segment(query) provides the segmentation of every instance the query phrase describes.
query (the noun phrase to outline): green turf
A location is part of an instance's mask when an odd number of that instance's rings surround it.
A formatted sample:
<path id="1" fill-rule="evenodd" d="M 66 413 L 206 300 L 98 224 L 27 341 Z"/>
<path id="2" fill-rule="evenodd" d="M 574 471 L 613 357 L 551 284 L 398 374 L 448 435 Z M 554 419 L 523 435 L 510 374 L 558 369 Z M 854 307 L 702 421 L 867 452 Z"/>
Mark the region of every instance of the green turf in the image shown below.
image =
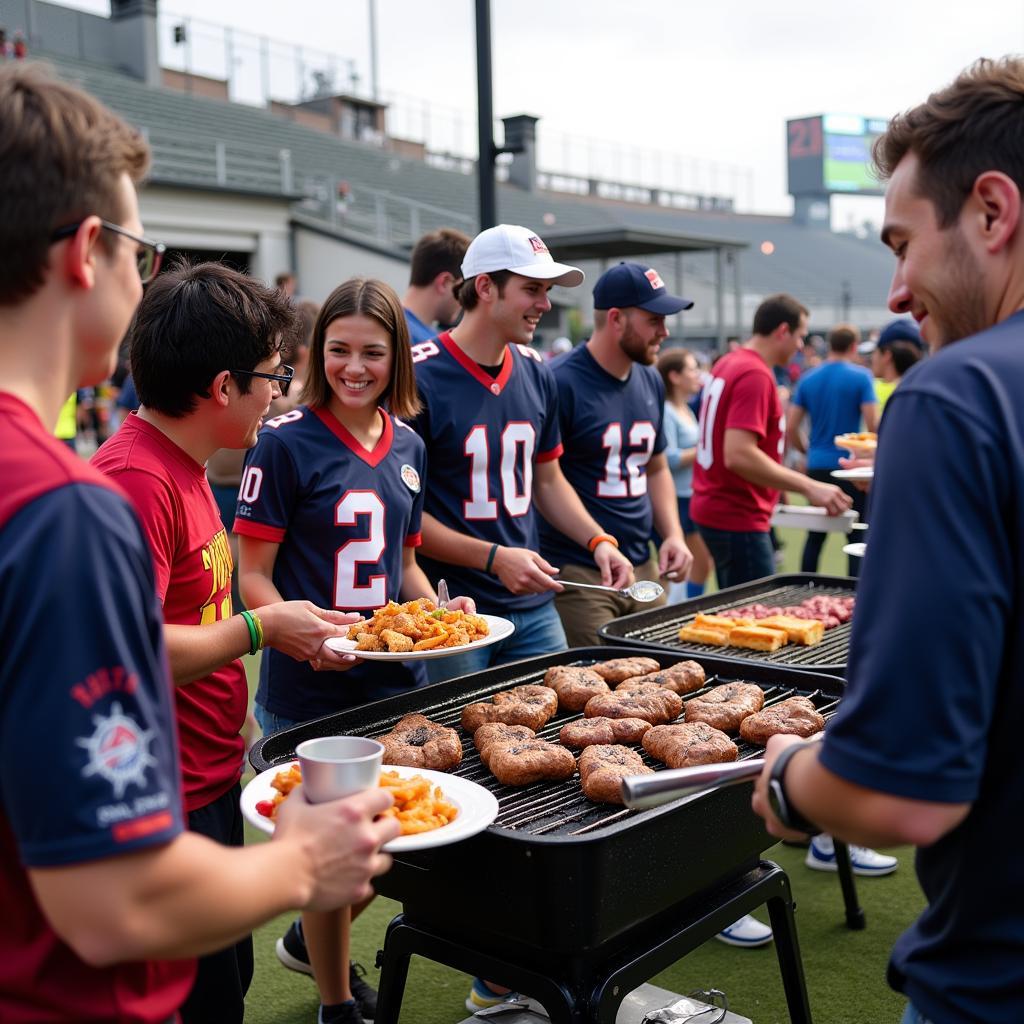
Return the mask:
<path id="1" fill-rule="evenodd" d="M 904 1001 L 886 988 L 885 967 L 894 940 L 923 908 L 923 899 L 913 873 L 912 851 L 908 848 L 892 851 L 900 856 L 900 869 L 888 878 L 858 880 L 858 892 L 867 917 L 867 929 L 857 933 L 844 927 L 841 893 L 835 875 L 811 871 L 803 866 L 804 850 L 778 845 L 766 854 L 789 872 L 797 908 L 797 923 L 812 1012 L 820 1024 L 881 1024 L 899 1019 Z M 685 993 L 697 988 L 716 987 L 726 992 L 734 1009 L 759 1024 L 783 1024 L 788 1020 L 774 945 L 758 950 L 735 949 L 713 940 L 651 980 L 668 990 Z M 256 973 L 247 1001 L 247 1024 L 308 1024 L 315 1020 L 318 1000 L 312 980 L 284 969 L 277 961 L 273 945 L 291 920 L 286 915 L 261 928 L 255 935 Z M 401 1024 L 451 1024 L 467 1017 L 463 1004 L 470 981 L 469 977 L 429 961 L 414 957 L 403 1004 Z M 375 901 L 355 924 L 353 935 L 354 958 L 366 966 L 371 983 L 376 983 L 375 957 L 389 920 L 401 910 L 398 904 L 382 898 Z M 830 535 L 823 550 L 820 571 L 832 575 L 846 575 L 846 559 L 841 550 L 844 538 Z M 804 532 L 782 529 L 783 572 L 798 572 Z M 453 910 L 465 906 L 465 893 L 452 893 Z M 246 841 L 262 841 L 262 835 L 249 830 Z M 685 870 L 685 859 L 681 853 L 679 870 Z"/>

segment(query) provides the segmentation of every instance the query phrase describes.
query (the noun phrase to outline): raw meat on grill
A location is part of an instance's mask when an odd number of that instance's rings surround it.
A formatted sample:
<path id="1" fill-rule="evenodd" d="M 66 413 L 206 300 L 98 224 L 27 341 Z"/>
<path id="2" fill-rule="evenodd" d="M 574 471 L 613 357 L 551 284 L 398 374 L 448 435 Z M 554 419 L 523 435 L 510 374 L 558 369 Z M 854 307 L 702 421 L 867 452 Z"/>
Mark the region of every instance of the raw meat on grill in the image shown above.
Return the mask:
<path id="1" fill-rule="evenodd" d="M 639 753 L 627 747 L 619 745 L 593 745 L 587 747 L 580 756 L 579 767 L 582 789 L 587 798 L 595 802 L 623 805 L 621 791 L 621 778 L 628 776 L 653 774 L 653 770 L 645 765 Z"/>
<path id="2" fill-rule="evenodd" d="M 824 729 L 825 720 L 816 710 L 811 700 L 802 696 L 795 696 L 766 708 L 745 718 L 740 725 L 740 735 L 746 741 L 764 746 L 772 735 L 787 734 L 808 737 Z"/>
<path id="3" fill-rule="evenodd" d="M 823 622 L 827 630 L 851 620 L 855 603 L 855 596 L 840 596 L 818 595 L 806 599 L 797 605 L 780 606 L 757 603 L 722 611 L 719 614 L 731 617 L 740 617 L 758 620 L 775 616 L 787 616 L 805 619 L 817 619 Z"/>
<path id="4" fill-rule="evenodd" d="M 685 660 L 663 669 L 627 679 L 623 682 L 652 683 L 669 689 L 678 694 L 686 694 L 696 691 L 705 685 L 706 677 L 703 669 L 697 662 L 690 660 Z"/>
<path id="5" fill-rule="evenodd" d="M 544 677 L 544 685 L 554 690 L 557 696 L 560 709 L 564 711 L 579 711 L 583 709 L 590 698 L 599 694 L 609 692 L 610 688 L 607 682 L 599 675 L 591 669 L 578 666 L 555 666 L 547 670 Z"/>
<path id="6" fill-rule="evenodd" d="M 686 722 L 703 722 L 723 732 L 735 732 L 744 718 L 751 714 L 761 710 L 764 704 L 764 692 L 758 685 L 742 682 L 731 682 L 712 688 L 706 693 L 692 698 L 685 704 L 684 715 Z"/>
<path id="7" fill-rule="evenodd" d="M 471 733 L 484 724 L 492 722 L 526 726 L 537 732 L 557 712 L 558 699 L 554 691 L 548 687 L 530 684 L 493 694 L 492 703 L 484 702 L 472 703 L 463 708 L 461 719 L 462 727 Z"/>
<path id="8" fill-rule="evenodd" d="M 450 771 L 461 763 L 463 752 L 461 740 L 455 730 L 433 722 L 421 714 L 409 714 L 400 719 L 392 731 L 379 738 L 384 747 L 383 764 L 396 765 L 444 771 Z"/>
<path id="9" fill-rule="evenodd" d="M 590 668 L 610 684 L 617 684 L 629 678 L 658 671 L 660 667 L 659 663 L 654 659 L 645 657 L 628 657 L 608 660 L 594 664 Z"/>
<path id="10" fill-rule="evenodd" d="M 619 718 L 598 717 L 594 718 L 583 718 L 566 724 L 560 729 L 559 740 L 565 746 L 578 749 L 597 744 L 639 743 L 644 735 L 652 726 L 650 722 L 639 718 Z"/>
<path id="11" fill-rule="evenodd" d="M 703 722 L 657 726 L 645 734 L 643 741 L 644 749 L 671 768 L 678 768 L 735 761 L 738 755 L 735 743 L 724 733 Z"/>

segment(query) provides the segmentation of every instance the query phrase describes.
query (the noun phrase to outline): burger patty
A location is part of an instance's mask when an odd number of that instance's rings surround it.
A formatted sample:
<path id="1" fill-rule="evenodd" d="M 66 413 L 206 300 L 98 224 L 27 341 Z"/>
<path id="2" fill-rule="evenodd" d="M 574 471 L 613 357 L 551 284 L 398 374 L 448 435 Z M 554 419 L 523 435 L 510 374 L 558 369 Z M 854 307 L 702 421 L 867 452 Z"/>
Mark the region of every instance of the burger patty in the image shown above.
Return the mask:
<path id="1" fill-rule="evenodd" d="M 706 693 L 692 698 L 685 705 L 684 716 L 686 722 L 704 722 L 724 732 L 736 732 L 745 717 L 761 710 L 764 704 L 764 694 L 761 688 L 754 684 L 742 682 L 731 682 L 713 688 Z"/>

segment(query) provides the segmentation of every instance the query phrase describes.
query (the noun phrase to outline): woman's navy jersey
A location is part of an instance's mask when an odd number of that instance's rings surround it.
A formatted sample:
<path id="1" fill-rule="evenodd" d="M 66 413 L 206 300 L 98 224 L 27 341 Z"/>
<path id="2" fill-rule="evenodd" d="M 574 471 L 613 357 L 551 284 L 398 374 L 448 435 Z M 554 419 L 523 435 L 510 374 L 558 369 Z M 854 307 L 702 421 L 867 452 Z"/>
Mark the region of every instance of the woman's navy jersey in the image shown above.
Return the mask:
<path id="1" fill-rule="evenodd" d="M 448 528 L 502 546 L 539 550 L 538 515 L 532 500 L 533 463 L 557 459 L 562 453 L 558 422 L 556 385 L 549 369 L 528 346 L 508 345 L 497 377 L 493 377 L 466 355 L 445 332 L 436 339 L 413 347 L 412 352 L 423 409 L 412 425 L 426 442 L 430 455 L 431 477 L 424 509 Z M 536 607 L 553 599 L 553 593 L 513 595 L 495 577 L 480 570 L 423 559 L 423 565 L 433 581 L 443 575 L 451 593 L 472 596 L 481 612 L 497 614 Z"/>
<path id="2" fill-rule="evenodd" d="M 626 381 L 612 376 L 599 365 L 584 344 L 579 346 L 550 364 L 558 386 L 560 428 L 565 450 L 560 462 L 563 473 L 595 520 L 618 540 L 621 552 L 635 566 L 649 560 L 653 520 L 651 501 L 648 493 L 646 468 L 651 456 L 665 450 L 663 381 L 655 368 L 634 364 Z M 543 520 L 541 524 L 541 553 L 553 565 L 573 564 L 594 567 L 592 554 Z"/>
<path id="3" fill-rule="evenodd" d="M 424 443 L 410 428 L 381 410 L 385 429 L 372 453 L 366 450 L 327 409 L 301 406 L 266 423 L 247 459 L 240 488 L 234 530 L 239 534 L 279 544 L 272 579 L 284 600 L 308 600 L 326 608 L 369 614 L 392 599 L 400 600 L 404 546 L 419 546 L 426 468 Z M 365 663 L 343 673 L 320 672 L 273 649 L 264 652 L 257 701 L 275 714 L 296 720 L 305 720 L 399 692 L 426 681 L 424 674 L 401 665 Z"/>

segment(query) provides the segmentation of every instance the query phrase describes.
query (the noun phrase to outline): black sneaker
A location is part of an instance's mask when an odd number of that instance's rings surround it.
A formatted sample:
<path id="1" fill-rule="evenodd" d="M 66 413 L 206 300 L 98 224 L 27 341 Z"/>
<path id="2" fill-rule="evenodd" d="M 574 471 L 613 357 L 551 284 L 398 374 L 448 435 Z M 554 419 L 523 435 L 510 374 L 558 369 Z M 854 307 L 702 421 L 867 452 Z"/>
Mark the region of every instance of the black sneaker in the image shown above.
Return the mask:
<path id="1" fill-rule="evenodd" d="M 283 965 L 291 970 L 312 976 L 313 972 L 301 927 L 301 919 L 295 919 L 287 931 L 276 943 L 276 951 L 278 958 Z"/>
<path id="2" fill-rule="evenodd" d="M 364 980 L 366 972 L 362 965 L 356 962 L 350 962 L 349 978 L 351 993 L 365 1020 L 374 1020 L 377 1006 L 377 991 Z"/>
<path id="3" fill-rule="evenodd" d="M 317 1024 L 365 1024 L 357 1002 L 349 1002 L 334 1006 L 328 1009 L 321 1004 L 318 1011 Z"/>

